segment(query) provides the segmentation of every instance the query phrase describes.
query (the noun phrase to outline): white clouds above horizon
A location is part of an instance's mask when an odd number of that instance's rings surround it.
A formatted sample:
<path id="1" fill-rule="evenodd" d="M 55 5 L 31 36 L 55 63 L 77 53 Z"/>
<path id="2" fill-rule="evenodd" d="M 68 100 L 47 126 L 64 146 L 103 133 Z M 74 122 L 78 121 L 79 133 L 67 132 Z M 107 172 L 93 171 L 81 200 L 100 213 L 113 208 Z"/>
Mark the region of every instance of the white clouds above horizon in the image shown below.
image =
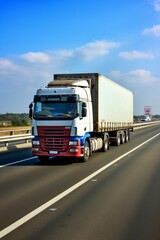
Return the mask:
<path id="1" fill-rule="evenodd" d="M 55 64 L 53 65 L 59 66 L 61 61 L 74 58 L 78 58 L 88 62 L 95 60 L 97 58 L 103 57 L 108 55 L 111 50 L 119 47 L 122 45 L 118 42 L 100 41 L 94 41 L 96 42 L 91 42 L 86 44 L 86 45 L 81 46 L 74 49 L 68 50 L 69 49 L 56 50 L 48 51 L 48 53 L 38 52 L 29 52 L 21 55 L 20 57 L 27 61 L 27 62 L 34 63 L 44 63 L 48 64 L 50 62 Z M 119 53 L 119 56 L 124 59 L 134 60 L 135 59 L 154 59 L 154 55 L 152 53 L 148 52 L 144 52 L 136 50 L 132 50 L 134 51 L 123 51 Z"/>
<path id="2" fill-rule="evenodd" d="M 9 60 L 4 58 L 0 58 L 0 69 L 7 69 L 16 70 L 17 68 L 17 67 L 13 62 Z"/>
<path id="3" fill-rule="evenodd" d="M 102 57 L 108 54 L 111 49 L 116 48 L 120 46 L 120 43 L 116 42 L 100 41 L 94 41 L 96 42 L 91 42 L 85 45 L 75 49 L 75 53 L 78 53 L 83 56 L 83 59 L 87 61 L 90 61 L 98 57 Z"/>
<path id="4" fill-rule="evenodd" d="M 16 64 L 10 60 L 9 59 L 1 58 L 0 59 L 0 78 L 1 76 L 3 77 L 7 75 L 10 75 L 12 72 L 12 75 L 14 71 L 14 73 L 16 72 L 20 72 L 21 70 L 21 66 L 20 66 L 17 64 Z"/>
<path id="5" fill-rule="evenodd" d="M 59 71 L 63 72 L 67 70 L 65 70 L 65 66 L 72 66 L 74 61 L 80 61 L 81 63 L 88 62 L 87 64 L 91 64 L 89 62 L 96 60 L 98 58 L 108 55 L 111 50 L 120 46 L 120 43 L 116 42 L 106 41 L 102 40 L 90 42 L 82 46 L 71 49 L 59 49 L 49 50 L 45 52 L 30 52 L 15 56 L 9 57 L 13 60 L 8 59 L 0 58 L 0 77 L 5 75 L 6 79 L 12 72 L 12 76 L 17 82 L 19 78 L 22 81 L 36 81 L 40 76 L 43 80 L 47 76 L 51 75 L 55 72 Z M 14 70 L 14 75 L 13 73 Z"/>
<path id="6" fill-rule="evenodd" d="M 110 50 L 116 48 L 120 46 L 120 43 L 116 42 L 106 41 L 94 41 L 84 45 L 70 50 L 66 49 L 56 50 L 50 51 L 49 54 L 48 54 L 41 52 L 29 52 L 22 55 L 20 57 L 27 61 L 33 63 L 47 63 L 55 59 L 60 59 L 60 60 L 68 58 L 78 57 L 80 56 L 82 57 L 84 61 L 91 61 L 95 59 L 96 58 L 106 56 L 108 53 L 109 55 Z"/>
<path id="7" fill-rule="evenodd" d="M 160 12 L 160 0 L 153 0 L 152 3 L 154 7 L 154 10 Z"/>
<path id="8" fill-rule="evenodd" d="M 50 61 L 51 60 L 50 56 L 45 53 L 41 52 L 29 52 L 27 53 L 26 53 L 22 55 L 21 54 L 21 58 L 25 59 L 26 61 L 34 63 L 39 63 L 37 62 L 42 63 L 46 63 Z"/>
<path id="9" fill-rule="evenodd" d="M 127 82 L 131 82 L 137 84 L 147 84 L 151 85 L 155 83 L 160 83 L 160 78 L 158 78 L 152 75 L 153 74 L 149 71 L 144 69 L 135 69 L 137 70 L 132 70 L 128 72 L 124 73 L 123 73 L 119 71 L 112 71 L 110 74 L 110 76 L 114 79 L 118 80 L 122 79 Z"/>
<path id="10" fill-rule="evenodd" d="M 20 55 L 15 58 L 15 63 L 8 59 L 0 58 L 0 77 L 8 74 L 8 76 L 14 71 L 13 78 L 14 76 L 15 81 L 21 80 L 22 81 L 29 81 L 36 82 L 40 77 L 42 82 L 55 72 L 61 71 L 62 72 L 66 72 L 65 68 L 65 64 L 67 64 L 67 68 L 70 69 L 76 58 L 76 60 L 81 62 L 81 66 L 87 62 L 89 68 L 90 62 L 100 58 L 108 55 L 112 49 L 115 49 L 121 46 L 120 42 L 102 41 L 94 41 L 73 49 L 69 49 L 53 50 L 45 52 L 30 52 Z M 155 83 L 158 79 L 155 77 L 153 77 L 151 72 L 142 68 L 137 70 L 131 70 L 130 72 L 124 73 L 117 71 L 112 71 L 111 75 L 116 79 L 120 79 L 123 78 L 131 82 L 141 82 L 142 84 L 151 83 Z M 119 56 L 124 59 L 130 60 L 139 59 L 153 59 L 154 55 L 151 53 L 134 50 L 132 51 L 124 51 L 119 53 Z M 98 70 L 98 60 L 97 62 L 97 72 Z M 22 61 L 22 59 L 26 61 Z"/>
<path id="11" fill-rule="evenodd" d="M 153 59 L 154 57 L 155 56 L 151 53 L 145 52 L 134 50 L 132 51 L 128 52 L 130 51 L 120 52 L 119 55 L 120 57 L 126 59 L 130 60 L 139 59 Z"/>
<path id="12" fill-rule="evenodd" d="M 143 31 L 143 34 L 146 35 L 152 35 L 158 37 L 160 37 L 160 25 L 155 25 L 151 28 L 148 28 Z"/>

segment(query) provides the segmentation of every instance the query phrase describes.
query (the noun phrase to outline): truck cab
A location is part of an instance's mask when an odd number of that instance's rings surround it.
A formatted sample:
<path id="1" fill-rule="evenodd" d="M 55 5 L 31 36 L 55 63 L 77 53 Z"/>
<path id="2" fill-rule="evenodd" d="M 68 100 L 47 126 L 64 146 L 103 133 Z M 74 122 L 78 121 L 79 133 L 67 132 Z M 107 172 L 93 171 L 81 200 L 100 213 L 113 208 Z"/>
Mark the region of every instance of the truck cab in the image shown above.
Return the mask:
<path id="1" fill-rule="evenodd" d="M 60 81 L 56 80 L 49 83 L 47 87 L 42 89 L 38 89 L 36 94 L 34 97 L 32 115 L 32 133 L 34 137 L 32 141 L 32 155 L 38 156 L 40 160 L 47 160 L 50 156 L 67 157 L 82 157 L 84 153 L 84 145 L 86 138 L 90 137 L 89 132 L 93 131 L 93 126 L 91 97 L 89 87 L 87 81 L 69 81 Z"/>

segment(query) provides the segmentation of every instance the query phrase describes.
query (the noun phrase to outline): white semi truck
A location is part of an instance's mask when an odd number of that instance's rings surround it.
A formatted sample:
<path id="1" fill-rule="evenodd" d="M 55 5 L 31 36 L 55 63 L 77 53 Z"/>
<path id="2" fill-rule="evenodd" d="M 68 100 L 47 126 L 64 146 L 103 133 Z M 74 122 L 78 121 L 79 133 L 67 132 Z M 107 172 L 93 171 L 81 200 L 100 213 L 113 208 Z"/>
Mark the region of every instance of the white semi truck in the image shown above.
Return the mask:
<path id="1" fill-rule="evenodd" d="M 78 158 L 84 162 L 88 160 L 90 155 L 97 150 L 106 152 L 109 148 L 110 144 L 120 145 L 126 142 L 130 139 L 130 133 L 133 129 L 133 93 L 127 89 L 121 86 L 107 78 L 97 73 L 85 73 L 81 74 L 55 74 L 53 81 L 48 83 L 47 87 L 40 89 L 38 89 L 33 101 L 30 105 L 30 116 L 32 119 L 32 133 L 34 137 L 32 141 L 32 155 L 37 156 L 41 162 L 49 159 L 49 157 L 71 157 Z"/>

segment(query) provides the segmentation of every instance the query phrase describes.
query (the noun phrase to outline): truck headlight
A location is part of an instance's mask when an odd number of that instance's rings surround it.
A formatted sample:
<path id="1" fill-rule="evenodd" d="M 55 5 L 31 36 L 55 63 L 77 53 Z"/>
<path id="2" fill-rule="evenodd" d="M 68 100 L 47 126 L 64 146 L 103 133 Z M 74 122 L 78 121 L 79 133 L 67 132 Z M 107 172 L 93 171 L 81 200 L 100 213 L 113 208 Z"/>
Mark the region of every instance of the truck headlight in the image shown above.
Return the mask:
<path id="1" fill-rule="evenodd" d="M 69 146 L 77 146 L 78 144 L 78 140 L 72 140 L 74 141 L 69 141 Z"/>
<path id="2" fill-rule="evenodd" d="M 33 140 L 32 143 L 34 145 L 39 145 L 41 143 L 37 140 Z"/>
<path id="3" fill-rule="evenodd" d="M 71 147 L 70 152 L 79 152 L 79 149 L 74 148 L 73 150 Z"/>

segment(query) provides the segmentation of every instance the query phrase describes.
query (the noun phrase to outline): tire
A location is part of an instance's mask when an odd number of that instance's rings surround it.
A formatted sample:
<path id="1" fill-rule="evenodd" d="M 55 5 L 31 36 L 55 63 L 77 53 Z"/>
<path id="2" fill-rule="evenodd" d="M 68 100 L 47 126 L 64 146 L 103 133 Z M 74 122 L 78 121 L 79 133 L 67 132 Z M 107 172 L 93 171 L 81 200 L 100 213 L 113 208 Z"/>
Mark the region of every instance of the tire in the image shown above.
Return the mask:
<path id="1" fill-rule="evenodd" d="M 107 152 L 107 151 L 109 148 L 109 143 L 108 138 L 104 140 L 102 150 L 103 152 Z"/>
<path id="2" fill-rule="evenodd" d="M 118 131 L 117 133 L 116 146 L 119 146 L 121 142 L 121 140 L 120 133 Z"/>
<path id="3" fill-rule="evenodd" d="M 124 144 L 125 142 L 125 134 L 126 133 L 122 132 L 121 137 L 121 144 Z"/>
<path id="4" fill-rule="evenodd" d="M 84 148 L 84 156 L 81 158 L 82 162 L 87 162 L 89 159 L 90 153 L 90 149 L 88 141 L 85 141 Z"/>
<path id="5" fill-rule="evenodd" d="M 130 130 L 128 130 L 128 140 L 130 140 Z"/>
<path id="6" fill-rule="evenodd" d="M 129 138 L 128 131 L 125 131 L 125 142 L 126 144 L 129 140 Z"/>

